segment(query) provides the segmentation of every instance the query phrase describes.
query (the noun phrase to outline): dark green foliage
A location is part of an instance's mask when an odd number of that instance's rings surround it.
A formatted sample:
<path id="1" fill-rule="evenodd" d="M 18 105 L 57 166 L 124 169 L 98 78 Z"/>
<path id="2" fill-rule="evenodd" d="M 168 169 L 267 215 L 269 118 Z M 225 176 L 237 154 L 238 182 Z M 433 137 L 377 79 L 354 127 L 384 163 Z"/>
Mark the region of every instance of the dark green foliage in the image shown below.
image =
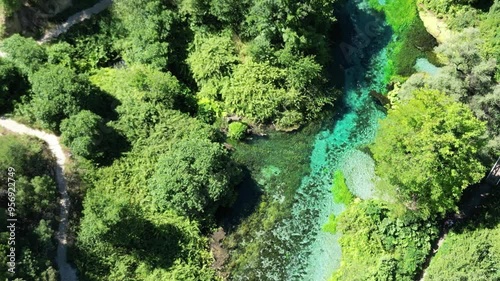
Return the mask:
<path id="1" fill-rule="evenodd" d="M 485 168 L 476 160 L 478 152 L 484 144 L 482 137 L 485 131 L 484 124 L 475 118 L 472 113 L 465 105 L 455 102 L 444 94 L 434 90 L 418 90 L 413 93 L 413 98 L 388 112 L 388 117 L 380 122 L 380 128 L 374 144 L 371 148 L 374 158 L 377 163 L 376 170 L 378 175 L 390 183 L 391 187 L 381 186 L 384 192 L 391 190 L 406 207 L 426 217 L 436 214 L 443 214 L 454 209 L 463 189 L 469 185 L 478 181 L 484 176 Z"/>
<path id="2" fill-rule="evenodd" d="M 498 206 L 500 198 L 500 194 L 498 189 L 492 189 L 488 196 L 482 199 L 482 203 L 476 210 L 475 214 L 469 219 L 464 221 L 462 225 L 456 226 L 448 233 L 437 253 L 432 259 L 427 270 L 427 277 L 431 280 L 441 281 L 452 280 L 500 280 L 500 239 L 499 210 Z"/>
<path id="3" fill-rule="evenodd" d="M 11 246 L 16 248 L 16 277 L 25 280 L 35 280 L 43 276 L 47 278 L 42 280 L 55 281 L 57 273 L 52 266 L 52 261 L 55 257 L 54 230 L 56 225 L 57 197 L 57 187 L 54 180 L 51 176 L 55 162 L 47 148 L 40 140 L 10 135 L 0 136 L 0 180 L 5 183 L 0 190 L 4 201 L 8 188 L 15 184 L 16 195 L 15 200 L 15 215 L 18 220 L 16 224 L 16 235 L 15 245 L 7 245 L 9 233 L 5 227 L 0 234 L 1 271 L 0 277 L 12 279 L 13 275 L 7 275 L 7 255 Z M 2 220 L 6 223 L 6 203 L 0 211 Z M 14 176 L 7 173 L 9 166 L 16 170 Z M 12 184 L 7 186 L 7 182 Z"/>
<path id="4" fill-rule="evenodd" d="M 21 6 L 22 2 L 21 0 L 1 0 L 0 3 L 0 8 L 8 15 L 15 11 Z"/>
<path id="5" fill-rule="evenodd" d="M 189 92 L 173 75 L 155 70 L 143 65 L 136 65 L 126 69 L 116 69 L 104 68 L 91 77 L 91 81 L 103 91 L 108 93 L 116 99 L 119 105 L 115 108 L 119 115 L 118 120 L 114 122 L 113 126 L 122 132 L 127 137 L 130 142 L 134 142 L 140 139 L 145 139 L 153 133 L 156 125 L 169 118 L 172 109 L 189 110 L 190 104 Z"/>
<path id="6" fill-rule="evenodd" d="M 279 1 L 254 1 L 251 6 L 245 20 L 242 33 L 245 38 L 254 38 L 260 35 L 274 47 L 280 49 L 286 47 L 292 50 L 302 52 L 306 55 L 317 55 L 319 63 L 325 63 L 328 58 L 326 36 L 333 21 L 333 7 L 334 1 L 328 0 L 323 0 L 319 1 L 305 1 L 301 2 Z"/>
<path id="7" fill-rule="evenodd" d="M 68 32 L 61 35 L 58 39 L 58 43 L 52 45 L 47 48 L 49 59 L 54 58 L 64 58 L 71 57 L 70 65 L 78 72 L 86 72 L 95 70 L 100 67 L 104 67 L 119 63 L 121 59 L 118 52 L 119 47 L 118 40 L 123 32 L 121 25 L 112 17 L 110 12 L 106 11 L 94 16 L 90 19 L 72 27 Z M 65 65 L 67 61 L 63 61 L 57 62 Z"/>
<path id="8" fill-rule="evenodd" d="M 75 49 L 69 43 L 65 42 L 60 42 L 47 47 L 46 51 L 48 59 L 48 63 L 56 65 L 60 65 L 69 68 L 74 68 L 75 53 Z"/>
<path id="9" fill-rule="evenodd" d="M 168 61 L 167 56 L 169 53 L 169 42 L 167 42 L 170 33 L 173 28 L 178 16 L 164 1 L 156 0 L 151 1 L 147 0 L 122 0 L 114 2 L 114 14 L 123 26 L 126 31 L 126 35 L 125 39 L 121 41 L 121 48 L 124 52 L 123 55 L 125 60 L 129 63 L 138 63 L 147 64 L 157 69 L 165 69 Z"/>
<path id="10" fill-rule="evenodd" d="M 133 140 L 132 150 L 108 167 L 99 169 L 93 180 L 94 189 L 86 197 L 84 205 L 84 218 L 81 223 L 77 247 L 77 264 L 88 280 L 122 280 L 130 277 L 136 280 L 215 280 L 215 275 L 210 266 L 209 254 L 205 248 L 206 242 L 201 236 L 196 221 L 209 222 L 212 214 L 220 203 L 230 196 L 230 180 L 235 171 L 224 148 L 216 141 L 219 137 L 213 128 L 175 110 L 163 110 L 158 106 L 157 119 L 143 120 L 149 129 L 140 133 L 134 132 L 139 137 Z M 147 108 L 153 105 L 155 99 L 149 100 L 136 99 L 126 105 Z M 152 95 L 155 91 L 148 92 L 132 91 L 128 94 Z M 195 219 L 191 220 L 178 214 L 186 214 Z M 118 90 L 116 95 L 127 94 Z M 141 84 L 139 80 L 130 82 Z M 129 124 L 129 129 L 136 129 Z"/>
<path id="11" fill-rule="evenodd" d="M 20 180 L 20 182 L 16 198 L 19 204 L 17 210 L 24 218 L 30 218 L 30 220 L 37 221 L 43 218 L 44 219 L 49 220 L 54 219 L 54 214 L 57 207 L 57 190 L 55 181 L 47 175 L 33 177 L 30 182 L 24 182 L 24 180 Z M 30 221 L 26 219 L 25 221 Z"/>
<path id="12" fill-rule="evenodd" d="M 103 130 L 105 130 L 105 125 L 101 117 L 87 110 L 84 110 L 62 121 L 60 127 L 62 143 L 69 147 L 74 154 L 89 159 L 99 159 L 103 154 L 98 148 L 99 144 L 103 141 Z"/>
<path id="13" fill-rule="evenodd" d="M 194 51 L 189 56 L 187 61 L 189 64 L 195 80 L 199 85 L 203 85 L 208 79 L 219 79 L 230 74 L 232 70 L 232 68 L 238 61 L 234 44 L 228 32 L 227 32 L 221 36 L 196 36 L 194 43 Z"/>
<path id="14" fill-rule="evenodd" d="M 340 240 L 342 248 L 342 262 L 340 267 L 332 276 L 331 280 L 380 280 L 407 281 L 414 280 L 419 269 L 431 248 L 431 243 L 437 235 L 437 229 L 433 223 L 409 216 L 400 218 L 393 217 L 390 210 L 384 204 L 371 200 L 352 203 L 336 220 L 336 230 L 342 233 Z"/>
<path id="15" fill-rule="evenodd" d="M 262 123 L 275 122 L 278 128 L 286 129 L 302 123 L 309 117 L 315 116 L 324 106 L 332 101 L 326 94 L 313 86 L 313 81 L 317 81 L 320 76 L 320 67 L 312 61 L 304 63 L 300 59 L 295 68 L 285 69 L 272 66 L 267 63 L 259 63 L 251 61 L 238 65 L 235 69 L 231 79 L 226 86 L 222 88 L 221 93 L 224 100 L 224 106 L 228 112 L 244 116 L 253 122 Z M 296 70 L 302 70 L 302 80 L 296 81 L 288 78 L 296 76 Z M 295 83 L 304 82 L 299 88 Z M 307 85 L 311 85 L 310 89 Z"/>
<path id="16" fill-rule="evenodd" d="M 214 272 L 209 267 L 209 255 L 204 248 L 205 240 L 200 236 L 197 224 L 182 217 L 177 216 L 169 212 L 151 214 L 146 210 L 142 210 L 136 205 L 131 203 L 121 191 L 114 191 L 98 187 L 87 195 L 84 205 L 84 217 L 82 221 L 78 241 L 78 250 L 79 254 L 78 267 L 84 269 L 82 273 L 86 280 L 122 280 L 130 277 L 136 280 L 195 280 L 215 280 Z"/>
<path id="17" fill-rule="evenodd" d="M 2 171 L 6 171 L 8 167 L 13 167 L 19 174 L 28 178 L 32 178 L 38 175 L 43 175 L 48 169 L 49 171 L 51 165 L 50 158 L 42 149 L 41 143 L 37 141 L 31 141 L 30 139 L 11 136 L 2 136 L 0 139 L 0 168 Z M 7 173 L 1 173 L 0 178 L 4 183 L 7 182 Z"/>
<path id="18" fill-rule="evenodd" d="M 14 104 L 19 101 L 21 96 L 26 93 L 28 84 L 26 80 L 12 62 L 0 60 L 0 115 L 8 112 L 12 111 Z"/>
<path id="19" fill-rule="evenodd" d="M 450 280 L 498 280 L 500 276 L 499 270 L 500 266 L 499 262 L 500 258 L 500 246 L 498 242 L 500 238 L 500 228 L 497 227 L 493 229 L 468 230 L 463 233 L 453 233 L 448 235 L 443 245 L 437 254 L 432 260 L 431 264 L 428 270 L 428 278 L 431 280 L 441 281 Z"/>
<path id="20" fill-rule="evenodd" d="M 44 48 L 37 44 L 36 41 L 31 38 L 25 38 L 17 34 L 16 34 L 2 41 L 0 49 L 7 54 L 7 59 L 13 62 L 15 66 L 19 68 L 23 74 L 30 75 L 39 69 L 47 60 L 47 56 L 45 52 Z"/>
<path id="21" fill-rule="evenodd" d="M 484 41 L 481 51 L 486 58 L 495 58 L 497 61 L 497 63 L 500 62 L 500 38 L 498 34 L 498 30 L 500 29 L 500 1 L 495 0 L 484 20 L 479 25 L 481 36 Z M 500 80 L 500 69 L 497 68 L 497 80 Z"/>
<path id="22" fill-rule="evenodd" d="M 82 77 L 75 74 L 71 69 L 56 65 L 50 65 L 40 69 L 29 78 L 32 85 L 32 93 L 30 102 L 27 109 L 30 115 L 44 128 L 55 131 L 59 131 L 59 125 L 62 120 L 77 113 L 84 103 L 84 98 L 88 96 L 90 89 L 87 82 Z"/>
<path id="23" fill-rule="evenodd" d="M 155 174 L 151 180 L 150 187 L 155 206 L 162 211 L 169 209 L 173 210 L 182 215 L 198 218 L 203 214 L 205 216 L 214 212 L 221 203 L 227 202 L 227 198 L 231 194 L 230 189 L 231 170 L 229 158 L 227 153 L 222 145 L 205 140 L 193 139 L 195 140 L 185 140 L 173 145 L 169 152 L 159 159 Z"/>

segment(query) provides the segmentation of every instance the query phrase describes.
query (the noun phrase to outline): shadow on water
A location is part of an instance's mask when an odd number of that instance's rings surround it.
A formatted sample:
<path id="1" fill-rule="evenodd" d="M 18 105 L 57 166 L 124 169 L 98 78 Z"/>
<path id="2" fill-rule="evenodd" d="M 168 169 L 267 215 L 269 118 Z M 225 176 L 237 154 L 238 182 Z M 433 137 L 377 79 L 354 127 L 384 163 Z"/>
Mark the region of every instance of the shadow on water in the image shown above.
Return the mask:
<path id="1" fill-rule="evenodd" d="M 372 59 L 389 44 L 393 35 L 392 29 L 385 22 L 385 17 L 382 13 L 371 10 L 367 10 L 367 3 L 364 1 L 352 0 L 339 2 L 335 14 L 337 21 L 331 34 L 332 38 L 332 55 L 334 62 L 340 67 L 330 67 L 329 69 L 333 83 L 337 88 L 343 89 L 344 95 L 344 99 L 338 99 L 335 104 L 335 117 L 333 122 L 343 119 L 345 115 L 354 109 L 360 119 L 370 114 L 363 114 L 371 110 L 373 103 L 369 102 L 359 108 L 353 108 L 346 92 L 351 91 L 356 91 L 359 96 L 363 95 L 362 88 L 369 88 L 369 90 L 376 90 L 370 86 L 379 77 L 373 77 L 374 71 L 370 68 L 378 66 L 373 65 Z M 343 79 L 334 79 L 338 77 Z M 358 122 L 362 124 L 366 122 Z M 332 127 L 332 123 L 328 126 Z"/>
<path id="2" fill-rule="evenodd" d="M 258 205 L 262 194 L 262 191 L 257 182 L 253 179 L 250 171 L 245 167 L 243 167 L 242 175 L 243 175 L 242 181 L 235 187 L 236 199 L 230 207 L 222 207 L 218 209 L 215 215 L 216 219 L 219 223 L 217 223 L 227 231 L 233 229 L 239 225 L 239 224 L 253 213 Z"/>

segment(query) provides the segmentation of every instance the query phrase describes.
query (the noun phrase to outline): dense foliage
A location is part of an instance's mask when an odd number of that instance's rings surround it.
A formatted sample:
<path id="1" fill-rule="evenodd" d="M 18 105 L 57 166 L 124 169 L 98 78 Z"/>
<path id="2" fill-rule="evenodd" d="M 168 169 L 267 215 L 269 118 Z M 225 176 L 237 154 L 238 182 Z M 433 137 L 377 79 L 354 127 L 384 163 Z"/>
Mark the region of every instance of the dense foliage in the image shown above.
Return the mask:
<path id="1" fill-rule="evenodd" d="M 411 99 L 388 112 L 387 118 L 382 121 L 374 144 L 371 149 L 377 165 L 376 169 L 378 174 L 389 183 L 390 187 L 383 187 L 393 189 L 393 193 L 412 210 L 417 211 L 427 217 L 432 214 L 443 214 L 455 208 L 455 203 L 459 200 L 462 190 L 470 184 L 476 182 L 481 179 L 485 170 L 477 160 L 477 154 L 483 143 L 482 136 L 485 131 L 484 123 L 480 122 L 467 107 L 454 101 L 439 91 L 431 90 L 416 90 Z"/>
<path id="2" fill-rule="evenodd" d="M 27 88 L 27 82 L 20 72 L 18 70 L 11 62 L 0 60 L 0 114 L 12 111 L 16 102 L 19 102 L 20 97 L 26 92 Z"/>
<path id="3" fill-rule="evenodd" d="M 55 237 L 57 201 L 57 187 L 53 177 L 51 176 L 55 161 L 51 157 L 50 153 L 42 142 L 34 139 L 3 134 L 0 138 L 0 171 L 1 169 L 0 179 L 4 184 L 1 190 L 3 205 L 1 215 L 3 221 L 7 224 L 7 208 L 6 197 L 8 187 L 7 182 L 14 183 L 16 192 L 15 201 L 15 218 L 17 218 L 15 244 L 8 244 L 9 229 L 4 226 L 0 235 L 1 267 L 0 275 L 2 279 L 21 278 L 25 280 L 34 280 L 38 278 L 48 281 L 56 281 L 58 277 L 53 261 L 56 249 L 54 241 Z M 8 273 L 7 268 L 8 256 L 11 247 L 16 248 L 16 274 L 12 275 Z M 8 175 L 9 167 L 15 168 L 15 174 Z"/>
<path id="4" fill-rule="evenodd" d="M 178 0 L 114 0 L 111 9 L 75 27 L 51 44 L 38 45 L 36 41 L 16 34 L 2 41 L 0 50 L 7 55 L 0 62 L 0 113 L 12 113 L 14 118 L 59 135 L 62 143 L 71 151 L 71 164 L 82 166 L 84 184 L 90 188 L 75 201 L 83 201 L 83 213 L 71 218 L 76 244 L 69 250 L 82 280 L 218 280 L 206 237 L 216 225 L 216 212 L 225 213 L 235 200 L 248 200 L 244 213 L 256 214 L 231 235 L 226 243 L 233 256 L 227 267 L 236 276 L 252 279 L 285 276 L 285 264 L 296 258 L 282 251 L 296 242 L 296 237 L 277 239 L 292 205 L 303 196 L 317 196 L 306 192 L 293 197 L 309 167 L 308 152 L 316 129 L 287 135 L 276 133 L 255 140 L 246 134 L 268 128 L 291 132 L 309 123 L 337 99 L 337 91 L 331 88 L 329 71 L 337 66 L 331 55 L 335 7 L 332 0 L 277 1 L 257 0 Z M 413 280 L 424 261 L 437 230 L 433 219 L 454 210 L 465 186 L 479 180 L 485 170 L 478 158 L 489 164 L 500 151 L 500 96 L 498 58 L 499 1 L 423 0 L 422 4 L 444 18 L 458 34 L 431 52 L 436 42 L 424 29 L 415 0 L 367 1 L 384 16 L 394 35 L 386 50 L 385 81 L 396 81 L 393 103 L 370 150 L 376 163 L 380 199 L 363 201 L 354 198 L 340 169 L 333 173 L 333 202 L 346 205 L 346 212 L 330 218 L 323 230 L 341 234 L 343 261 L 332 280 Z M 28 219 L 20 236 L 20 278 L 55 280 L 53 233 L 56 196 L 50 168 L 53 164 L 42 143 L 4 135 L 0 139 L 0 168 L 15 166 L 19 173 L 19 214 Z M 461 255 L 466 247 L 475 250 L 464 266 L 486 255 L 497 258 L 497 244 L 484 241 L 498 236 L 495 229 L 470 230 L 449 237 L 460 246 L 444 250 L 430 270 L 431 275 L 451 265 L 449 255 Z M 416 58 L 426 57 L 442 66 L 435 75 L 413 74 Z M 263 253 L 283 257 L 266 273 L 254 270 L 268 267 L 269 260 L 259 257 Z M 234 192 L 242 170 L 255 176 L 256 183 L 248 176 L 247 183 L 239 187 L 240 197 Z M 487 277 L 495 278 L 497 273 L 485 272 L 498 265 L 485 262 L 474 266 Z M 2 0 L 0 8 L 9 13 L 17 9 L 22 1 Z M 304 222 L 318 215 L 314 213 L 299 213 Z M 460 272 L 444 276 L 455 279 L 468 275 Z M 478 239 L 467 244 L 463 239 Z M 23 1 L 35 5 L 41 1 Z"/>
<path id="5" fill-rule="evenodd" d="M 371 200 L 352 203 L 338 218 L 337 230 L 343 234 L 340 240 L 343 261 L 330 280 L 414 280 L 419 268 L 423 263 L 431 247 L 431 242 L 437 234 L 437 230 L 431 222 L 424 221 L 411 215 L 400 218 L 393 217 L 390 210 L 384 204 Z"/>
<path id="6" fill-rule="evenodd" d="M 228 137 L 236 140 L 240 140 L 245 137 L 248 127 L 245 123 L 239 122 L 233 122 L 228 125 Z"/>
<path id="7" fill-rule="evenodd" d="M 498 189 L 494 189 L 489 195 L 485 202 L 474 216 L 463 225 L 455 228 L 448 234 L 442 245 L 436 255 L 432 260 L 427 271 L 427 277 L 431 280 L 443 281 L 446 280 L 498 280 L 500 277 L 500 242 L 499 210 L 498 205 L 500 200 Z"/>
<path id="8" fill-rule="evenodd" d="M 398 100 L 409 100 L 414 90 L 424 87 L 440 90 L 457 100 L 468 105 L 477 118 L 487 122 L 487 128 L 489 140 L 487 145 L 482 154 L 485 163 L 491 166 L 496 159 L 500 150 L 499 138 L 500 134 L 500 119 L 496 113 L 500 108 L 499 87 L 494 75 L 498 68 L 496 60 L 491 58 L 487 59 L 481 56 L 481 51 L 484 41 L 480 38 L 478 29 L 468 28 L 463 30 L 435 49 L 438 54 L 447 65 L 441 67 L 436 75 L 430 76 L 419 73 L 413 75 L 396 91 Z"/>

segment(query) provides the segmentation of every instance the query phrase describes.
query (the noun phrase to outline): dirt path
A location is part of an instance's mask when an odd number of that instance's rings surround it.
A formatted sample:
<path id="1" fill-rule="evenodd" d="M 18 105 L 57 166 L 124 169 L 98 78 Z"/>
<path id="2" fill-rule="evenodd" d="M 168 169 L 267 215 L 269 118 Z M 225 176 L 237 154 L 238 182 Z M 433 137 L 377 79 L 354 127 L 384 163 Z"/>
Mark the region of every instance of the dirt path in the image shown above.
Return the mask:
<path id="1" fill-rule="evenodd" d="M 107 8 L 112 4 L 112 0 L 102 0 L 90 8 L 89 8 L 79 12 L 69 17 L 65 22 L 58 25 L 52 29 L 45 32 L 44 36 L 40 40 L 36 41 L 40 44 L 45 43 L 53 39 L 66 32 L 72 26 L 85 20 L 90 18 L 94 15 L 99 13 L 103 11 Z"/>
<path id="2" fill-rule="evenodd" d="M 67 238 L 68 222 L 70 206 L 70 199 L 67 191 L 67 187 L 64 175 L 64 167 L 66 160 L 66 156 L 63 151 L 57 136 L 33 129 L 9 119 L 2 118 L 0 120 L 0 125 L 10 131 L 20 134 L 25 134 L 34 136 L 46 142 L 57 160 L 57 166 L 55 167 L 58 190 L 61 196 L 59 202 L 61 206 L 60 211 L 60 221 L 56 237 L 58 241 L 56 261 L 62 281 L 77 281 L 76 270 L 69 265 L 67 261 Z M 112 4 L 112 0 L 102 0 L 92 7 L 79 12 L 69 17 L 65 22 L 46 32 L 44 36 L 37 42 L 41 44 L 45 43 L 68 31 L 70 27 L 87 19 L 94 15 L 103 11 Z M 0 51 L 0 57 L 6 57 L 6 53 Z"/>
<path id="3" fill-rule="evenodd" d="M 70 199 L 67 191 L 67 187 L 64 175 L 64 167 L 66 160 L 66 156 L 60 144 L 57 136 L 33 129 L 9 119 L 1 118 L 0 121 L 0 125 L 6 129 L 15 133 L 28 135 L 36 137 L 46 142 L 50 150 L 57 159 L 57 166 L 55 167 L 58 190 L 60 194 L 60 198 L 59 202 L 61 206 L 60 211 L 60 221 L 58 230 L 56 237 L 58 241 L 56 262 L 61 276 L 61 280 L 66 281 L 72 281 L 77 280 L 76 276 L 76 272 L 67 262 L 67 237 L 68 221 L 70 206 Z"/>

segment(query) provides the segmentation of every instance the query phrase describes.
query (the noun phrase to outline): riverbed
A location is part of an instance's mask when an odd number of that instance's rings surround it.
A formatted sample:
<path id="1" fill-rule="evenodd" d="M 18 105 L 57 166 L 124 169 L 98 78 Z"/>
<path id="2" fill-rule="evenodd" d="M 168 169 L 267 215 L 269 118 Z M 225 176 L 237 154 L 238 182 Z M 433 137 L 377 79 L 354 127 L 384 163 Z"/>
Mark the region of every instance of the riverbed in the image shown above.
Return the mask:
<path id="1" fill-rule="evenodd" d="M 322 227 L 332 213 L 337 215 L 345 209 L 344 205 L 333 203 L 331 191 L 333 171 L 339 170 L 343 172 L 349 189 L 357 196 L 363 199 L 374 197 L 374 161 L 366 151 L 366 146 L 372 142 L 376 134 L 379 119 L 385 117 L 382 108 L 375 103 L 370 94 L 371 91 L 385 93 L 384 71 L 387 60 L 387 46 L 393 37 L 390 27 L 385 23 L 382 15 L 370 9 L 366 0 L 349 0 L 338 9 L 336 14 L 338 31 L 332 58 L 340 64 L 344 74 L 330 79 L 344 79 L 337 84 L 343 85 L 343 94 L 341 100 L 337 102 L 333 115 L 326 117 L 320 130 L 314 134 L 306 135 L 309 139 L 298 138 L 304 142 L 302 149 L 307 151 L 307 169 L 301 169 L 296 165 L 283 165 L 268 163 L 252 170 L 244 185 L 251 181 L 259 186 L 262 198 L 258 206 L 253 206 L 257 211 L 242 221 L 239 227 L 247 227 L 245 234 L 229 240 L 239 245 L 232 245 L 232 280 L 327 280 L 340 263 L 341 252 L 337 236 L 323 231 Z M 299 173 L 301 177 L 296 186 L 280 185 L 280 176 Z M 265 207 L 274 212 L 277 218 L 265 217 Z M 293 136 L 287 146 L 295 146 Z"/>

